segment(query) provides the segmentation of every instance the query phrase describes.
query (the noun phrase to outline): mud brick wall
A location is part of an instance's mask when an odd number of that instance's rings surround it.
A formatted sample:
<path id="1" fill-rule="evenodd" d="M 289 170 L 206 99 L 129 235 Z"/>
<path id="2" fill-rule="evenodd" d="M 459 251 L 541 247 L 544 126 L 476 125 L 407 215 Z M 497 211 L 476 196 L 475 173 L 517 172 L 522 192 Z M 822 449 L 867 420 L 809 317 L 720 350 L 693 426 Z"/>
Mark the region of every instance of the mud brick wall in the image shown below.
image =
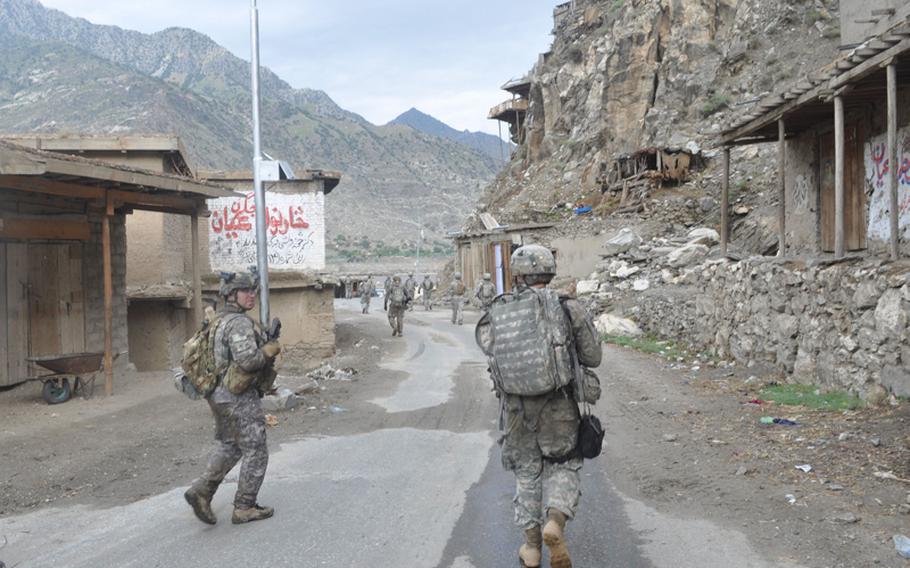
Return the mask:
<path id="1" fill-rule="evenodd" d="M 91 351 L 104 351 L 104 298 L 102 224 L 101 215 L 92 215 L 89 219 L 91 230 L 91 238 L 84 246 L 84 275 L 86 303 L 85 325 L 86 331 L 86 350 Z M 128 349 L 126 278 L 126 266 L 127 248 L 125 215 L 116 215 L 111 220 L 111 237 L 113 292 L 113 353 L 127 354 Z M 118 363 L 127 361 L 128 357 L 120 357 Z"/>
<path id="2" fill-rule="evenodd" d="M 734 359 L 738 364 L 769 363 L 790 374 L 795 381 L 848 390 L 865 396 L 877 384 L 899 396 L 910 396 L 910 267 L 910 262 L 887 263 L 873 259 L 857 260 L 834 264 L 755 258 L 739 262 L 715 261 L 693 269 L 684 276 L 682 286 L 669 295 L 656 290 L 641 295 L 634 310 L 637 321 L 648 332 L 675 339 L 723 359 Z"/>

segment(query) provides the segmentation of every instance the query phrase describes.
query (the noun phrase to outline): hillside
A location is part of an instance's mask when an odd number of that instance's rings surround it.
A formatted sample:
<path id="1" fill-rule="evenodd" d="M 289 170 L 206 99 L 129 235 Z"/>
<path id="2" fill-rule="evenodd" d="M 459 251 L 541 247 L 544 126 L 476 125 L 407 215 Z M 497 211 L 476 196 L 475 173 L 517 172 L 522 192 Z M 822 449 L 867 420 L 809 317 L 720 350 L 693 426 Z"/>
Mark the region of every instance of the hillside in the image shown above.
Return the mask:
<path id="1" fill-rule="evenodd" d="M 424 113 L 414 107 L 387 123 L 390 125 L 397 124 L 405 125 L 424 133 L 454 141 L 476 149 L 491 157 L 498 162 L 502 161 L 504 156 L 508 157 L 513 146 L 511 143 L 501 142 L 498 137 L 481 132 L 459 131 L 451 127 L 434 117 Z"/>
<path id="2" fill-rule="evenodd" d="M 248 63 L 194 30 L 172 28 L 152 35 L 95 24 L 44 7 L 34 0 L 0 0 L 0 43 L 5 57 L 0 62 L 0 131 L 11 133 L 38 132 L 73 133 L 174 132 L 183 138 L 194 166 L 208 168 L 245 168 L 251 157 Z M 358 255 L 368 249 L 406 247 L 416 233 L 411 220 L 420 218 L 428 230 L 429 248 L 446 246 L 445 233 L 458 224 L 498 169 L 496 160 L 470 147 L 399 125 L 377 126 L 335 104 L 328 95 L 320 91 L 293 88 L 269 70 L 262 69 L 263 150 L 300 167 L 342 170 L 344 180 L 327 201 L 329 241 L 342 253 Z"/>
<path id="3" fill-rule="evenodd" d="M 716 136 L 733 117 L 748 113 L 762 96 L 790 84 L 832 60 L 837 54 L 839 30 L 838 0 L 713 0 L 698 2 L 619 0 L 577 0 L 574 12 L 566 12 L 556 24 L 553 45 L 531 72 L 529 134 L 504 173 L 486 191 L 478 209 L 492 211 L 501 221 L 554 220 L 572 217 L 565 203 L 590 205 L 609 219 L 619 201 L 602 200 L 599 177 L 613 167 L 615 158 L 649 147 L 700 148 L 707 164 L 691 181 L 665 198 L 644 204 L 649 213 L 623 222 L 669 228 L 673 223 L 718 222 L 717 207 L 694 210 L 687 205 L 706 197 L 716 200 L 720 191 Z M 774 239 L 773 228 L 760 213 L 774 210 L 774 204 L 761 196 L 774 182 L 773 160 L 767 159 L 775 148 L 754 147 L 736 152 L 732 178 L 739 199 L 757 211 L 733 229 L 743 248 L 758 250 Z M 477 225 L 476 216 L 467 223 Z"/>

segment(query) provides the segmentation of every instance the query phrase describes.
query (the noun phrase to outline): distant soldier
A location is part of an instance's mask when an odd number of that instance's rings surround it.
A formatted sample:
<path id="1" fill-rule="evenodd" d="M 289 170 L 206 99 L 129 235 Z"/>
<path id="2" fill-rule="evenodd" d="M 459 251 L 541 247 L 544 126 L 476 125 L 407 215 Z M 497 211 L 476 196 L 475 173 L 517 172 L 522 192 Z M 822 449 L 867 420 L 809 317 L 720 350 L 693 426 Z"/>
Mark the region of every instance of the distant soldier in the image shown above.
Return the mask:
<path id="1" fill-rule="evenodd" d="M 478 301 L 481 309 L 484 314 L 488 312 L 493 301 L 497 294 L 497 290 L 491 279 L 491 273 L 485 273 L 481 282 L 476 289 L 474 296 Z"/>
<path id="2" fill-rule="evenodd" d="M 429 275 L 426 275 L 420 286 L 423 299 L 423 304 L 426 311 L 432 310 L 432 292 L 436 288 Z"/>
<path id="3" fill-rule="evenodd" d="M 384 311 L 388 311 L 388 293 L 392 285 L 393 279 L 391 275 L 388 275 L 385 279 L 383 284 L 384 304 Z"/>
<path id="4" fill-rule="evenodd" d="M 452 324 L 463 325 L 463 310 L 465 297 L 466 287 L 463 281 L 461 273 L 455 273 L 454 278 L 450 286 L 449 291 L 451 299 L 452 315 Z"/>
<path id="5" fill-rule="evenodd" d="M 363 314 L 368 314 L 372 295 L 375 289 L 375 285 L 371 274 L 367 279 L 361 283 L 360 298 Z"/>
<path id="6" fill-rule="evenodd" d="M 566 522 L 574 517 L 581 495 L 582 450 L 579 446 L 579 427 L 582 421 L 578 403 L 595 404 L 600 395 L 600 384 L 595 374 L 587 369 L 600 366 L 602 355 L 600 341 L 589 315 L 574 299 L 561 297 L 547 286 L 556 273 L 556 261 L 549 250 L 537 244 L 519 247 L 511 256 L 511 270 L 515 280 L 514 292 L 496 298 L 489 312 L 480 319 L 475 335 L 481 348 L 488 356 L 495 390 L 501 399 L 503 436 L 501 454 L 503 466 L 516 476 L 516 494 L 514 500 L 515 523 L 525 532 L 526 543 L 521 546 L 518 554 L 523 567 L 534 568 L 541 566 L 542 543 L 548 545 L 551 568 L 572 568 L 565 537 Z"/>
<path id="7" fill-rule="evenodd" d="M 404 315 L 412 299 L 408 291 L 406 286 L 401 283 L 400 277 L 395 276 L 390 287 L 386 292 L 386 296 L 388 303 L 388 319 L 393 331 L 392 336 L 402 336 Z"/>
<path id="8" fill-rule="evenodd" d="M 265 417 L 260 400 L 261 396 L 272 387 L 275 376 L 273 362 L 282 349 L 277 340 L 268 341 L 257 325 L 246 313 L 255 306 L 258 289 L 258 278 L 245 273 L 227 275 L 221 282 L 220 293 L 226 302 L 220 313 L 214 340 L 214 356 L 215 368 L 220 370 L 218 384 L 207 399 L 215 419 L 215 433 L 216 445 L 210 456 L 204 473 L 185 493 L 185 499 L 192 507 L 197 518 L 208 524 L 216 524 L 216 518 L 211 508 L 212 498 L 228 472 L 242 459 L 231 522 L 238 524 L 265 519 L 273 515 L 273 508 L 257 505 L 257 498 L 268 464 Z"/>
<path id="9" fill-rule="evenodd" d="M 343 280 L 345 291 L 345 299 L 351 299 L 353 296 L 353 283 L 351 277 L 345 277 Z"/>
<path id="10" fill-rule="evenodd" d="M 413 273 L 410 273 L 408 277 L 404 283 L 404 286 L 412 300 L 416 297 L 416 293 L 418 285 Z M 413 310 L 413 305 L 409 305 L 409 309 Z"/>

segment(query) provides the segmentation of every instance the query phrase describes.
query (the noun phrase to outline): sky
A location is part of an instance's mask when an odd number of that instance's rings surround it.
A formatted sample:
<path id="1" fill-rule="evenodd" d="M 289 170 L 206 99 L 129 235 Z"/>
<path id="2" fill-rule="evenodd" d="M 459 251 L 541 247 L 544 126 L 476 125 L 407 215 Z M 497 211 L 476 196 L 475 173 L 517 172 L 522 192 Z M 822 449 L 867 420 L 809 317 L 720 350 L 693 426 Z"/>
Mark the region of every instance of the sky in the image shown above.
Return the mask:
<path id="1" fill-rule="evenodd" d="M 510 96 L 498 88 L 511 78 L 523 76 L 551 44 L 553 0 L 271 0 L 258 0 L 260 16 L 261 62 L 294 87 L 322 89 L 342 107 L 359 114 L 374 123 L 382 125 L 413 106 L 458 129 L 498 133 L 497 123 L 486 119 L 487 110 Z M 90 21 L 151 33 L 170 27 L 188 27 L 203 32 L 244 60 L 250 59 L 250 2 L 243 0 L 40 0 L 44 5 Z"/>

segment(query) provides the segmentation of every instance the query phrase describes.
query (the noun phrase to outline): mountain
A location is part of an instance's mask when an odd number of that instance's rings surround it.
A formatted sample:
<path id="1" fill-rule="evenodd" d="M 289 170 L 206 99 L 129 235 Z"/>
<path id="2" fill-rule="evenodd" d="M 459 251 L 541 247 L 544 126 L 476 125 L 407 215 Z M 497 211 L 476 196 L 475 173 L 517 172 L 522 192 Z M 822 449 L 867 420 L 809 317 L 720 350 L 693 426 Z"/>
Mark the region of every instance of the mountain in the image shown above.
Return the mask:
<path id="1" fill-rule="evenodd" d="M 34 0 L 0 0 L 0 132 L 122 133 L 168 132 L 181 136 L 195 167 L 245 169 L 252 151 L 250 128 L 249 65 L 203 34 L 176 27 L 151 34 L 98 25 L 46 8 Z M 344 173 L 342 184 L 327 199 L 328 238 L 340 251 L 349 254 L 414 239 L 413 219 L 421 218 L 432 245 L 443 247 L 446 232 L 456 226 L 500 167 L 495 159 L 473 148 L 399 124 L 378 126 L 338 106 L 325 92 L 294 88 L 267 69 L 261 70 L 263 150 L 300 168 L 338 169 Z"/>
<path id="2" fill-rule="evenodd" d="M 390 125 L 398 124 L 405 125 L 424 133 L 454 141 L 476 149 L 499 161 L 503 160 L 504 155 L 507 159 L 514 146 L 509 142 L 501 141 L 498 137 L 481 132 L 459 131 L 430 115 L 424 113 L 415 108 L 412 108 L 388 123 Z"/>

